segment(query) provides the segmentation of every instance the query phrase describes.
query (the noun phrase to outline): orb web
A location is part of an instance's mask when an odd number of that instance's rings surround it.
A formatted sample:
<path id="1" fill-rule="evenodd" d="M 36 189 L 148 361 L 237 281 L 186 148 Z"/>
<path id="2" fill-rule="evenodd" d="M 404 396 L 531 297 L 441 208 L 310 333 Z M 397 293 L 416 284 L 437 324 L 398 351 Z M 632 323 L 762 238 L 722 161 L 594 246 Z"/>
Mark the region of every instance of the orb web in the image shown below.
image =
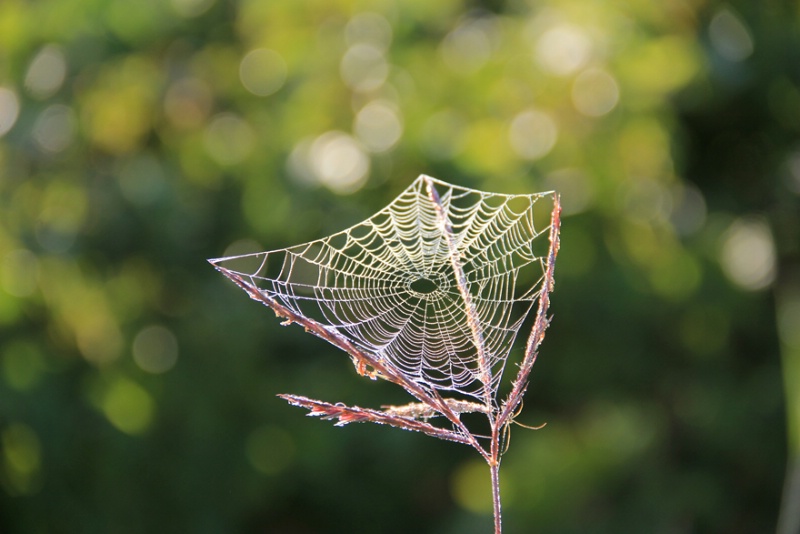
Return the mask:
<path id="1" fill-rule="evenodd" d="M 454 185 L 422 175 L 381 211 L 364 221 L 328 237 L 282 249 L 210 260 L 264 296 L 340 335 L 398 373 L 430 391 L 448 391 L 480 399 L 484 403 L 495 397 L 508 357 L 520 327 L 541 293 L 547 258 L 550 217 L 554 193 L 512 195 L 484 192 Z"/>

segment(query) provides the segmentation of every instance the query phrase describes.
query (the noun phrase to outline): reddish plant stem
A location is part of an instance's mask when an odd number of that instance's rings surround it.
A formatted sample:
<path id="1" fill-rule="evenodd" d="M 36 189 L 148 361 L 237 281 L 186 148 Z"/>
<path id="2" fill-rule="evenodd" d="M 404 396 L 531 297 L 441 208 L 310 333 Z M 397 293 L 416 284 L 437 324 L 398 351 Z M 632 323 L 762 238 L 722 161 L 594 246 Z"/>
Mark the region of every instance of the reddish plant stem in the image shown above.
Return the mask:
<path id="1" fill-rule="evenodd" d="M 490 417 L 492 431 L 490 449 L 490 456 L 487 460 L 490 468 L 491 477 L 494 523 L 495 534 L 501 534 L 502 527 L 499 476 L 499 470 L 501 457 L 500 444 L 500 437 L 503 430 L 511 422 L 527 388 L 529 377 L 537 356 L 539 346 L 543 340 L 545 331 L 549 324 L 547 313 L 550 304 L 549 295 L 553 288 L 554 282 L 554 266 L 559 247 L 560 216 L 561 210 L 559 195 L 555 194 L 549 237 L 550 243 L 541 292 L 535 322 L 528 340 L 524 357 L 511 391 L 502 406 L 501 410 L 496 416 Z"/>
<path id="2" fill-rule="evenodd" d="M 458 289 L 463 302 L 468 326 L 472 336 L 477 355 L 479 373 L 478 377 L 483 385 L 484 404 L 488 407 L 492 407 L 492 369 L 485 351 L 485 344 L 482 331 L 477 317 L 477 313 L 467 286 L 467 279 L 459 258 L 459 253 L 454 237 L 452 226 L 444 211 L 444 207 L 431 179 L 425 175 L 426 186 L 429 197 L 434 207 L 439 223 L 442 227 L 442 233 L 447 243 L 450 260 L 456 280 Z"/>
<path id="3" fill-rule="evenodd" d="M 467 428 L 456 413 L 452 410 L 441 396 L 434 390 L 430 392 L 396 372 L 377 358 L 362 351 L 336 332 L 329 329 L 314 320 L 298 314 L 263 293 L 255 284 L 246 282 L 239 274 L 220 266 L 211 260 L 212 265 L 248 293 L 252 299 L 256 300 L 269 307 L 280 317 L 286 319 L 285 324 L 296 323 L 302 326 L 309 332 L 327 341 L 350 355 L 354 362 L 359 373 L 368 375 L 373 378 L 377 376 L 400 386 L 419 401 L 432 407 L 448 419 L 459 432 L 463 433 L 468 444 L 477 450 L 485 460 L 489 461 L 489 453 Z M 366 370 L 367 365 L 375 371 L 369 374 Z"/>
<path id="4" fill-rule="evenodd" d="M 494 528 L 495 534 L 501 534 L 502 529 L 501 506 L 499 480 L 499 462 L 494 464 L 490 464 L 493 504 Z"/>
<path id="5" fill-rule="evenodd" d="M 524 357 L 517 375 L 513 383 L 512 389 L 503 403 L 497 422 L 498 429 L 510 423 L 520 403 L 527 388 L 531 371 L 537 357 L 538 349 L 544 338 L 545 331 L 549 325 L 547 314 L 550 302 L 549 296 L 554 286 L 554 270 L 556 258 L 560 244 L 559 238 L 561 206 L 559 196 L 555 193 L 549 237 L 550 244 L 535 322 L 527 342 Z"/>
<path id="6" fill-rule="evenodd" d="M 492 423 L 491 448 L 491 460 L 489 463 L 491 478 L 494 525 L 495 534 L 501 534 L 502 527 L 500 489 L 499 480 L 499 471 L 501 458 L 500 443 L 500 436 L 502 429 L 497 423 L 497 418 Z"/>
<path id="7" fill-rule="evenodd" d="M 355 406 L 347 406 L 340 403 L 334 404 L 289 394 L 279 394 L 278 396 L 292 405 L 308 409 L 310 413 L 306 415 L 321 417 L 325 419 L 339 419 L 335 426 L 342 426 L 352 423 L 369 422 L 388 425 L 410 431 L 420 432 L 437 438 L 470 445 L 469 439 L 464 434 L 438 427 L 411 417 L 397 415 L 377 410 Z"/>

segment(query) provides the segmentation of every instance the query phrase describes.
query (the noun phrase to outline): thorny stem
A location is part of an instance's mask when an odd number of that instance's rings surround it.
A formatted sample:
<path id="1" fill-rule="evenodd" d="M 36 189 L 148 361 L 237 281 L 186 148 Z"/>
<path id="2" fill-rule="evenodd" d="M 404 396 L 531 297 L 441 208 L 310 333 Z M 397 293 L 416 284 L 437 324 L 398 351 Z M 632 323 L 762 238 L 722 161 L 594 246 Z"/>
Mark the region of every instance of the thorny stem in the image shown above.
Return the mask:
<path id="1" fill-rule="evenodd" d="M 441 200 L 429 177 L 424 176 L 427 191 L 435 210 L 439 222 L 442 226 L 442 233 L 445 237 L 447 242 L 449 255 L 458 286 L 459 292 L 464 304 L 468 326 L 470 330 L 477 353 L 479 375 L 479 379 L 483 385 L 484 393 L 484 401 L 487 407 L 492 406 L 492 396 L 491 392 L 492 376 L 491 366 L 485 352 L 485 345 L 483 335 L 477 317 L 477 313 L 467 286 L 466 276 L 461 264 L 451 225 L 444 211 Z"/>
<path id="2" fill-rule="evenodd" d="M 536 319 L 527 343 L 524 357 L 517 376 L 514 380 L 512 390 L 504 402 L 499 414 L 490 417 L 491 429 L 490 457 L 487 461 L 490 467 L 491 477 L 495 534 L 501 534 L 501 506 L 499 480 L 499 470 L 501 457 L 500 444 L 500 436 L 505 426 L 513 422 L 513 416 L 521 402 L 527 386 L 530 373 L 536 359 L 539 346 L 543 340 L 545 331 L 550 322 L 546 315 L 550 304 L 549 295 L 553 288 L 554 282 L 554 271 L 555 261 L 559 248 L 560 217 L 561 209 L 559 196 L 555 194 L 549 236 L 550 244 Z"/>
<path id="3" fill-rule="evenodd" d="M 504 402 L 500 413 L 495 422 L 499 428 L 510 423 L 517 408 L 520 404 L 527 388 L 530 374 L 538 354 L 538 349 L 544 338 L 545 331 L 550 322 L 547 314 L 550 302 L 549 296 L 554 286 L 554 270 L 556 257 L 560 246 L 559 238 L 561 205 L 559 196 L 555 193 L 549 237 L 550 244 L 536 318 L 533 328 L 527 342 L 524 356 L 518 374 L 513 383 L 512 390 Z"/>
<path id="4" fill-rule="evenodd" d="M 501 506 L 499 476 L 499 471 L 501 458 L 500 445 L 500 435 L 502 428 L 496 425 L 497 420 L 492 422 L 491 450 L 491 461 L 488 462 L 490 467 L 492 494 L 494 523 L 495 534 L 501 534 L 502 525 L 501 516 Z"/>
<path id="5" fill-rule="evenodd" d="M 499 482 L 499 470 L 500 464 L 499 461 L 490 465 L 493 502 L 494 526 L 495 534 L 501 534 L 502 527 L 501 512 L 501 506 Z"/>
<path id="6" fill-rule="evenodd" d="M 340 403 L 336 404 L 315 400 L 300 396 L 287 394 L 279 394 L 278 397 L 282 398 L 292 405 L 309 409 L 309 416 L 317 416 L 323 419 L 339 419 L 335 426 L 343 426 L 350 423 L 369 422 L 388 425 L 410 431 L 420 432 L 437 438 L 470 445 L 468 437 L 462 433 L 445 429 L 439 426 L 435 426 L 415 418 L 377 410 L 355 406 L 347 406 Z"/>
<path id="7" fill-rule="evenodd" d="M 559 195 L 555 194 L 549 236 L 550 243 L 536 319 L 527 343 L 524 357 L 511 391 L 499 413 L 490 415 L 491 437 L 489 456 L 483 455 L 490 466 L 495 534 L 501 534 L 501 506 L 499 480 L 499 470 L 501 457 L 500 444 L 500 436 L 505 425 L 510 424 L 527 388 L 529 376 L 536 359 L 539 347 L 544 338 L 544 333 L 549 324 L 547 313 L 550 304 L 549 296 L 554 284 L 554 266 L 559 247 L 560 216 L 561 210 Z M 466 277 L 460 261 L 451 226 L 444 212 L 444 207 L 431 179 L 425 177 L 428 194 L 433 204 L 448 245 L 448 251 L 460 294 L 464 303 L 468 323 L 478 355 L 479 379 L 483 384 L 486 405 L 490 406 L 492 401 L 491 388 L 491 369 L 485 353 L 485 346 L 476 311 L 467 287 Z"/>
<path id="8" fill-rule="evenodd" d="M 266 295 L 253 284 L 248 283 L 238 274 L 215 263 L 215 259 L 210 261 L 214 267 L 238 285 L 254 299 L 268 306 L 280 317 L 286 319 L 285 324 L 296 323 L 302 326 L 308 331 L 346 352 L 353 358 L 359 373 L 365 374 L 361 367 L 367 366 L 372 367 L 379 377 L 396 384 L 402 387 L 421 402 L 433 407 L 450 421 L 459 432 L 463 433 L 468 443 L 479 452 L 484 459 L 490 460 L 489 454 L 445 401 L 435 390 L 429 392 L 387 366 L 380 360 L 362 351 L 342 336 L 310 318 L 298 314 Z"/>

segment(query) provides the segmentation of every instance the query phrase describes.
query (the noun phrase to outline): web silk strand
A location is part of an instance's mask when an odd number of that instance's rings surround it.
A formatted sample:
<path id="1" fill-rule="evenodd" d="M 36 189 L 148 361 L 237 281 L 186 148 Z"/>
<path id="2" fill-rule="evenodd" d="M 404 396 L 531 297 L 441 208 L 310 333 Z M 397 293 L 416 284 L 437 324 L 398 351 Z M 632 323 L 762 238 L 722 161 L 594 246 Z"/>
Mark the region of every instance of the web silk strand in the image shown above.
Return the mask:
<path id="1" fill-rule="evenodd" d="M 489 406 L 494 398 L 516 335 L 541 293 L 548 258 L 540 245 L 548 243 L 548 216 L 555 194 L 505 195 L 460 187 L 422 175 L 386 207 L 364 221 L 328 237 L 288 248 L 216 259 L 211 263 L 240 278 L 249 289 L 339 335 L 392 371 L 430 392 L 457 393 Z"/>

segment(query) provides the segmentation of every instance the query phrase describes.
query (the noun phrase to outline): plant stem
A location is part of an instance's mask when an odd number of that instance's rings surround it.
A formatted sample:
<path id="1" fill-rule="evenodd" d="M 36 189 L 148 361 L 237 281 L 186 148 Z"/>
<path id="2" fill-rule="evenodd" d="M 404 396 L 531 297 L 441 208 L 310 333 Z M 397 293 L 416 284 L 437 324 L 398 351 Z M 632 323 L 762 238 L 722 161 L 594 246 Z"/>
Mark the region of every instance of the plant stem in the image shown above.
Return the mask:
<path id="1" fill-rule="evenodd" d="M 500 443 L 501 429 L 496 418 L 491 421 L 491 431 L 490 456 L 488 460 L 491 478 L 494 524 L 494 530 L 495 534 L 501 534 L 502 527 L 501 514 L 501 506 L 499 476 L 500 463 L 501 459 Z"/>
<path id="2" fill-rule="evenodd" d="M 425 176 L 427 191 L 442 230 L 442 234 L 448 247 L 450 261 L 456 278 L 457 286 L 463 302 L 467 324 L 470 330 L 477 355 L 478 371 L 478 378 L 483 384 L 484 403 L 488 407 L 492 407 L 492 368 L 486 353 L 484 338 L 477 312 L 468 287 L 466 275 L 460 261 L 460 257 L 451 223 L 448 218 L 441 200 L 430 177 Z"/>
<path id="3" fill-rule="evenodd" d="M 493 499 L 493 504 L 494 524 L 495 534 L 501 534 L 501 506 L 499 480 L 499 470 L 500 464 L 498 459 L 497 461 L 490 463 L 491 479 Z"/>

